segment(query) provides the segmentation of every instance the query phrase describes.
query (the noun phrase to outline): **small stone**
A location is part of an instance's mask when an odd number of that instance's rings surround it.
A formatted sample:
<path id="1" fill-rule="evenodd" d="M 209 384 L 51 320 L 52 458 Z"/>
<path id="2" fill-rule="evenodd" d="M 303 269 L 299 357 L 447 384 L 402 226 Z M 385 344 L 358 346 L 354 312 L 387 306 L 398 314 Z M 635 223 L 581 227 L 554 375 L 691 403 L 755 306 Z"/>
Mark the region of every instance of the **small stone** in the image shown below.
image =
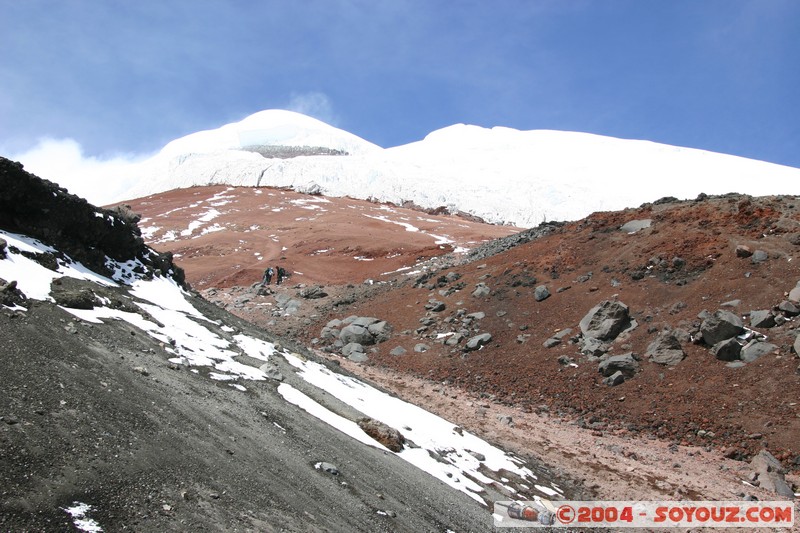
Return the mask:
<path id="1" fill-rule="evenodd" d="M 769 259 L 769 255 L 765 251 L 761 250 L 756 250 L 753 254 L 751 258 L 751 263 L 756 264 L 761 263 L 766 261 Z"/>
<path id="2" fill-rule="evenodd" d="M 536 287 L 534 291 L 534 298 L 538 303 L 550 297 L 550 291 L 545 285 L 541 285 Z"/>
<path id="3" fill-rule="evenodd" d="M 750 248 L 744 245 L 737 245 L 736 248 L 735 253 L 736 251 L 736 256 L 742 258 L 746 258 L 750 257 L 754 254 L 753 253 L 750 249 Z"/>
<path id="4" fill-rule="evenodd" d="M 325 462 L 320 462 L 315 465 L 315 469 L 321 470 L 334 476 L 339 475 L 339 471 L 337 467 L 331 463 Z"/>
<path id="5" fill-rule="evenodd" d="M 625 377 L 621 371 L 617 371 L 604 379 L 603 383 L 611 387 L 616 386 L 621 384 L 625 381 Z"/>
<path id="6" fill-rule="evenodd" d="M 498 415 L 497 419 L 501 424 L 512 426 L 513 424 L 513 419 L 511 416 L 507 415 Z"/>

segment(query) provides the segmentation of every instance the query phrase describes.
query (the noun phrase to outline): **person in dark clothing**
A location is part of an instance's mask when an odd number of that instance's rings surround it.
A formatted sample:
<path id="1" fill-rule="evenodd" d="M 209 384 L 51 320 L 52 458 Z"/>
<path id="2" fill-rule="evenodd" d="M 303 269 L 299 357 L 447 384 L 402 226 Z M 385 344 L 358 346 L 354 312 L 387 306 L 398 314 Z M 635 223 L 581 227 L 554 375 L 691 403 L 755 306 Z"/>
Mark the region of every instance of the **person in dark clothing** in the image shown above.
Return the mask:
<path id="1" fill-rule="evenodd" d="M 271 284 L 270 283 L 274 272 L 272 267 L 268 267 L 264 272 L 264 273 L 261 285 L 263 286 Z"/>
<path id="2" fill-rule="evenodd" d="M 284 268 L 279 266 L 277 268 L 277 273 L 276 284 L 280 285 L 284 280 L 286 277 L 286 272 Z"/>

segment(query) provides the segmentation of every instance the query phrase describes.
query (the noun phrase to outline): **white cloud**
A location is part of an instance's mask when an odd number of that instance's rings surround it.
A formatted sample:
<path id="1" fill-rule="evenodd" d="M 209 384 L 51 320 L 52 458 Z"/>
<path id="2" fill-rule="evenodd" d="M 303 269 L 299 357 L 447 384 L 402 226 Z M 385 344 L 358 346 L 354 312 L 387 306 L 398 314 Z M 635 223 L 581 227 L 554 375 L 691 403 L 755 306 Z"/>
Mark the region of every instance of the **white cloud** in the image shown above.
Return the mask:
<path id="1" fill-rule="evenodd" d="M 133 180 L 136 164 L 150 156 L 127 154 L 104 158 L 93 157 L 84 155 L 81 145 L 72 138 L 61 139 L 41 138 L 34 147 L 24 152 L 11 155 L 10 159 L 21 162 L 27 171 L 40 177 L 59 184 L 70 192 L 86 199 L 96 205 L 104 205 L 114 202 L 120 192 L 128 188 Z"/>
<path id="2" fill-rule="evenodd" d="M 310 116 L 331 125 L 335 125 L 336 119 L 332 104 L 328 96 L 324 93 L 316 91 L 310 91 L 312 92 L 292 93 L 291 97 L 286 109 Z"/>

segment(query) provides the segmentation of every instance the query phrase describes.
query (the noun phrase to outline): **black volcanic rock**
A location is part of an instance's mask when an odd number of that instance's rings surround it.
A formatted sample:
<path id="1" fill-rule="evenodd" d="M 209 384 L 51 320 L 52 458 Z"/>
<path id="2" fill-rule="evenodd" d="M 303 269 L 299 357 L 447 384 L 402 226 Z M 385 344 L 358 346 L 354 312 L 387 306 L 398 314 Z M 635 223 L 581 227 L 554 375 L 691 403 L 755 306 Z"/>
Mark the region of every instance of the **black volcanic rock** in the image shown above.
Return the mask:
<path id="1" fill-rule="evenodd" d="M 180 283 L 185 284 L 183 271 L 173 263 L 171 254 L 159 254 L 145 245 L 137 225 L 138 217 L 123 206 L 112 209 L 99 208 L 53 183 L 26 172 L 20 163 L 0 157 L 0 228 L 13 232 L 28 235 L 56 248 L 92 270 L 108 275 L 112 274 L 106 264 L 106 256 L 118 261 L 138 259 L 147 267 L 170 275 Z"/>

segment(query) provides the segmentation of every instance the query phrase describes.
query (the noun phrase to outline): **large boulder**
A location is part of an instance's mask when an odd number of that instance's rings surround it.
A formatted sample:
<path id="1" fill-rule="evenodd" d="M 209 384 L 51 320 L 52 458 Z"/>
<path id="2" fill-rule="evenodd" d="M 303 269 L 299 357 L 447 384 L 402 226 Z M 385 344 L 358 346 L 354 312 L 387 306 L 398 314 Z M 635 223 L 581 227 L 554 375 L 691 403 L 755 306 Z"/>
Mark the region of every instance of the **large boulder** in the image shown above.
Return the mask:
<path id="1" fill-rule="evenodd" d="M 324 340 L 329 340 L 338 338 L 342 324 L 342 321 L 338 319 L 333 319 L 326 324 L 322 329 L 320 333 L 320 338 Z"/>
<path id="2" fill-rule="evenodd" d="M 741 350 L 740 357 L 742 361 L 749 363 L 754 361 L 761 357 L 778 349 L 776 345 L 770 343 L 754 340 L 745 345 Z"/>
<path id="3" fill-rule="evenodd" d="M 782 312 L 786 317 L 792 317 L 800 315 L 800 305 L 786 299 L 777 306 L 778 310 Z"/>
<path id="4" fill-rule="evenodd" d="M 593 308 L 584 316 L 579 325 L 584 337 L 594 338 L 603 341 L 610 341 L 615 339 L 630 323 L 629 307 L 620 301 L 607 301 L 602 302 Z"/>
<path id="5" fill-rule="evenodd" d="M 700 330 L 704 342 L 710 346 L 714 346 L 722 341 L 730 339 L 740 334 L 744 331 L 743 323 L 740 317 L 731 312 L 722 310 L 718 310 L 714 315 L 704 319 L 701 325 Z"/>
<path id="6" fill-rule="evenodd" d="M 358 426 L 368 435 L 390 450 L 397 453 L 402 451 L 406 441 L 404 436 L 396 429 L 389 426 L 382 422 L 365 416 L 357 421 Z"/>
<path id="7" fill-rule="evenodd" d="M 11 307 L 20 306 L 25 303 L 27 299 L 24 293 L 23 293 L 18 289 L 16 279 L 8 282 L 1 278 L 0 279 L 0 305 Z"/>
<path id="8" fill-rule="evenodd" d="M 750 312 L 750 323 L 752 327 L 759 328 L 771 328 L 776 325 L 775 316 L 771 310 L 754 310 Z"/>
<path id="9" fill-rule="evenodd" d="M 391 336 L 392 329 L 387 321 L 378 321 L 369 325 L 367 328 L 369 332 L 373 337 L 376 343 L 386 342 Z"/>
<path id="10" fill-rule="evenodd" d="M 598 370 L 603 376 L 608 377 L 619 371 L 626 377 L 632 377 L 638 369 L 639 365 L 632 353 L 623 354 L 609 357 L 601 362 L 598 367 Z"/>
<path id="11" fill-rule="evenodd" d="M 364 349 L 363 345 L 355 342 L 351 342 L 342 347 L 341 351 L 343 356 L 348 357 L 354 354 L 359 353 L 364 354 Z"/>
<path id="12" fill-rule="evenodd" d="M 350 324 L 341 329 L 339 335 L 339 339 L 346 344 L 351 343 L 356 343 L 364 345 L 371 345 L 376 343 L 373 336 L 369 331 L 368 327 L 357 324 Z"/>
<path id="13" fill-rule="evenodd" d="M 298 293 L 299 296 L 305 299 L 318 299 L 323 298 L 328 296 L 323 287 L 319 285 L 307 287 L 301 289 Z"/>
<path id="14" fill-rule="evenodd" d="M 715 355 L 717 359 L 724 361 L 734 361 L 739 359 L 742 347 L 735 338 L 728 338 L 730 339 L 723 340 L 713 345 L 711 352 Z"/>
<path id="15" fill-rule="evenodd" d="M 382 321 L 374 317 L 367 317 L 351 316 L 341 322 L 337 321 L 330 321 L 322 331 L 329 334 L 335 331 L 337 326 L 343 326 L 339 331 L 338 338 L 343 344 L 356 343 L 367 346 L 376 344 L 388 340 L 391 335 L 391 327 L 386 321 Z"/>
<path id="16" fill-rule="evenodd" d="M 677 337 L 673 333 L 669 332 L 660 334 L 648 347 L 645 354 L 652 362 L 669 366 L 674 366 L 681 362 L 686 356 Z"/>
<path id="17" fill-rule="evenodd" d="M 92 291 L 87 288 L 81 288 L 67 289 L 57 288 L 52 290 L 51 294 L 56 303 L 63 307 L 84 310 L 89 310 L 94 308 L 99 302 Z"/>

